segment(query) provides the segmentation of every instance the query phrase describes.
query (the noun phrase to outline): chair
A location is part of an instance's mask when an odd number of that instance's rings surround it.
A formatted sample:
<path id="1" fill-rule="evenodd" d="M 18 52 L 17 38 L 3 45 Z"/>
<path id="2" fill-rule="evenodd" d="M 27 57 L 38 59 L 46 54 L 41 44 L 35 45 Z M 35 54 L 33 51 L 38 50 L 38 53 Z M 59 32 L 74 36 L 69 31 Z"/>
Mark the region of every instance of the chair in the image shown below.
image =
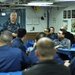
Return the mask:
<path id="1" fill-rule="evenodd" d="M 75 44 L 72 44 L 71 48 L 75 48 Z"/>
<path id="2" fill-rule="evenodd" d="M 31 47 L 33 46 L 34 42 L 34 40 L 30 39 L 27 41 L 26 48 Z"/>
<path id="3" fill-rule="evenodd" d="M 75 52 L 72 52 L 71 54 L 73 59 L 74 56 L 75 58 Z M 75 44 L 72 44 L 71 48 L 75 48 Z"/>

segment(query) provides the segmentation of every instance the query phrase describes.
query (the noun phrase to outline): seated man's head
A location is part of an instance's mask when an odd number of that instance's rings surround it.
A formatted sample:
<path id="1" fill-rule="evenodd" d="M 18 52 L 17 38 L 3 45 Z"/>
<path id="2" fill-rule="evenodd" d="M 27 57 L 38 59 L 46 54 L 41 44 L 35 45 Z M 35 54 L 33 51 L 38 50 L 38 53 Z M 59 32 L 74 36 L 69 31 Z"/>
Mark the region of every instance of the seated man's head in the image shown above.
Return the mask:
<path id="1" fill-rule="evenodd" d="M 34 47 L 36 46 L 37 41 L 41 38 L 46 37 L 46 34 L 44 32 L 41 32 L 37 33 L 35 40 Z"/>
<path id="2" fill-rule="evenodd" d="M 1 42 L 4 44 L 10 44 L 12 40 L 13 37 L 11 32 L 6 30 L 2 32 L 1 33 Z"/>
<path id="3" fill-rule="evenodd" d="M 54 33 L 55 30 L 54 27 L 50 27 L 50 34 Z"/>
<path id="4" fill-rule="evenodd" d="M 67 30 L 67 29 L 66 25 L 64 25 L 59 29 L 62 29 Z"/>
<path id="5" fill-rule="evenodd" d="M 61 39 L 61 41 L 64 37 L 65 39 L 66 30 L 62 29 L 59 30 L 57 36 L 58 34 L 58 39 Z"/>
<path id="6" fill-rule="evenodd" d="M 46 37 L 46 34 L 43 32 L 39 32 L 38 34 L 37 32 L 36 38 L 35 38 L 37 42 L 40 38 L 45 37 Z"/>
<path id="7" fill-rule="evenodd" d="M 44 31 L 45 34 L 48 35 L 50 34 L 50 29 L 49 28 L 45 28 Z"/>
<path id="8" fill-rule="evenodd" d="M 22 41 L 25 40 L 26 36 L 26 30 L 23 28 L 19 28 L 21 29 L 18 29 L 17 33 L 17 37 L 19 37 Z"/>
<path id="9" fill-rule="evenodd" d="M 39 59 L 39 60 L 43 60 L 52 59 L 53 58 L 54 50 L 54 44 L 52 40 L 46 37 L 42 37 L 44 38 L 39 39 L 37 43 L 36 48 L 37 48 L 35 54 L 36 52 L 36 54 Z"/>

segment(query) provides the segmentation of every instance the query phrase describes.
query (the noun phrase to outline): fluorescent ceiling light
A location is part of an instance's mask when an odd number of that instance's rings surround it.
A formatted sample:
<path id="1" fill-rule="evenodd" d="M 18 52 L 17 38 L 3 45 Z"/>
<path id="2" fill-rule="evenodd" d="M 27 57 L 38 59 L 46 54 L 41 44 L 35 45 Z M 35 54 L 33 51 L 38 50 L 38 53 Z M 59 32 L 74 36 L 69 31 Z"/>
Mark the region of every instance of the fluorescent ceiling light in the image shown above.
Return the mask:
<path id="1" fill-rule="evenodd" d="M 31 2 L 27 4 L 29 5 L 40 6 L 44 6 L 53 4 L 53 2 Z"/>
<path id="2" fill-rule="evenodd" d="M 0 2 L 5 2 L 7 0 L 0 0 Z"/>
<path id="3" fill-rule="evenodd" d="M 75 0 L 54 0 L 57 1 L 61 1 L 59 2 L 68 1 L 75 1 Z"/>
<path id="4" fill-rule="evenodd" d="M 2 16 L 5 16 L 7 14 L 5 13 L 1 13 Z"/>

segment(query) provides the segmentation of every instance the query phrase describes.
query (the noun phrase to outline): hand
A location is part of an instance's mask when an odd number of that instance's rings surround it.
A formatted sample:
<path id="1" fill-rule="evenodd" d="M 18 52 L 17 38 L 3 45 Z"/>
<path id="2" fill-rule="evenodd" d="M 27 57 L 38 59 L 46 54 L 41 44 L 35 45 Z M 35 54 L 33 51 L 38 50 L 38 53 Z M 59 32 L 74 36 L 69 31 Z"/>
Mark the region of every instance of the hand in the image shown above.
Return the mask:
<path id="1" fill-rule="evenodd" d="M 12 33 L 12 36 L 15 37 L 18 35 L 16 33 Z"/>
<path id="2" fill-rule="evenodd" d="M 59 45 L 54 47 L 55 49 L 59 48 Z"/>
<path id="3" fill-rule="evenodd" d="M 33 46 L 34 48 L 36 45 L 36 41 Z"/>
<path id="4" fill-rule="evenodd" d="M 63 48 L 63 46 L 62 45 L 58 45 L 54 47 L 56 48 L 54 49 L 60 48 L 58 47 Z"/>
<path id="5" fill-rule="evenodd" d="M 35 47 L 37 42 L 36 43 L 36 39 L 33 46 L 33 49 Z"/>
<path id="6" fill-rule="evenodd" d="M 70 65 L 69 60 L 65 60 L 67 61 L 64 61 L 64 65 L 68 67 Z"/>

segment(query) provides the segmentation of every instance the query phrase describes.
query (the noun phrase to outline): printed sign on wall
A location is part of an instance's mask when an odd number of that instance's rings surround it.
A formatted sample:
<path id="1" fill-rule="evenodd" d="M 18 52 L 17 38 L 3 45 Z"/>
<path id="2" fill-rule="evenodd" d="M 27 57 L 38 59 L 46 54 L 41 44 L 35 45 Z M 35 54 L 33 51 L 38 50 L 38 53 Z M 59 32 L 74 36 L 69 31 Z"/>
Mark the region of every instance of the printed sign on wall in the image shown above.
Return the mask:
<path id="1" fill-rule="evenodd" d="M 75 32 L 75 19 L 72 19 L 71 22 L 71 32 Z"/>

